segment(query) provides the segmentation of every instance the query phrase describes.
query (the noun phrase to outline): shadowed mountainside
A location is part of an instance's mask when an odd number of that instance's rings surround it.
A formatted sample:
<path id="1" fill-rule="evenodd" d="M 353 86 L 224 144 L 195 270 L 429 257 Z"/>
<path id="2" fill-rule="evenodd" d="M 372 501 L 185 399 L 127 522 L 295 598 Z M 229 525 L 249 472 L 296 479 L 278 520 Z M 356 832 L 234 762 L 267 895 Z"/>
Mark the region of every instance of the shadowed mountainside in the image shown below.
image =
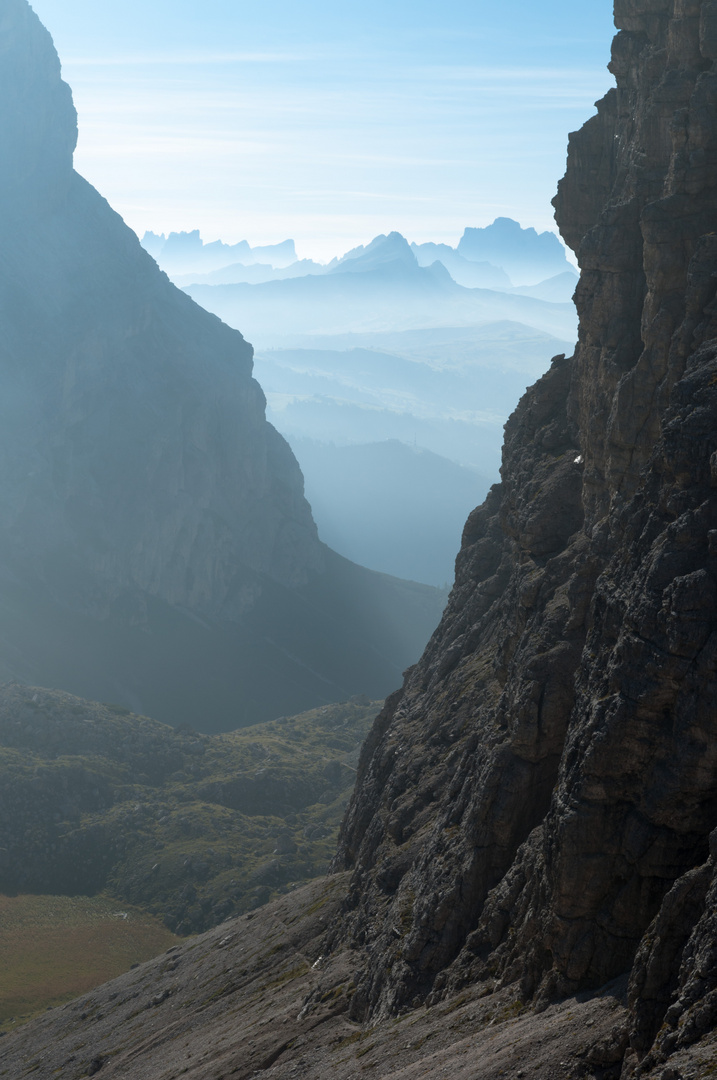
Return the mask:
<path id="1" fill-rule="evenodd" d="M 106 890 L 117 902 L 134 904 L 161 918 L 169 929 L 185 934 L 204 930 L 234 914 L 253 909 L 279 893 L 326 872 L 334 851 L 339 824 L 354 782 L 360 746 L 381 704 L 367 700 L 341 703 L 222 735 L 207 735 L 133 715 L 121 707 L 88 702 L 58 691 L 7 684 L 0 686 L 0 819 L 3 823 L 0 851 L 0 893 L 90 896 Z"/>
<path id="2" fill-rule="evenodd" d="M 320 543 L 303 490 L 301 472 L 287 444 L 265 420 L 263 392 L 252 377 L 252 346 L 170 284 L 119 217 L 71 167 L 77 132 L 75 109 L 50 38 L 25 0 L 6 0 L 0 15 L 0 141 L 0 224 L 4 241 L 0 273 L 0 324 L 2 328 L 0 427 L 0 673 L 115 701 L 162 718 L 231 727 L 360 693 L 382 696 L 419 654 L 441 610 L 439 593 L 369 573 L 344 561 Z"/>
<path id="3" fill-rule="evenodd" d="M 567 173 L 556 200 L 557 221 L 583 268 L 575 299 L 580 313 L 579 346 L 571 361 L 560 358 L 520 403 L 506 429 L 502 481 L 466 523 L 454 589 L 446 613 L 423 658 L 379 718 L 362 757 L 357 790 L 343 827 L 339 865 L 354 868 L 348 922 L 371 955 L 359 968 L 353 1015 L 375 1017 L 490 977 L 543 1001 L 602 983 L 630 970 L 631 1021 L 622 1031 L 626 1079 L 712 1030 L 717 974 L 708 943 L 714 911 L 710 835 L 717 824 L 716 723 L 717 327 L 714 320 L 717 128 L 717 29 L 711 4 L 619 0 L 611 68 L 619 85 L 598 106 L 598 114 L 570 139 Z M 404 918 L 400 943 L 392 930 Z"/>
<path id="4" fill-rule="evenodd" d="M 391 440 L 364 445 L 337 446 L 308 439 L 289 439 L 305 475 L 307 492 L 321 534 L 332 546 L 363 565 L 438 586 L 445 585 L 453 578 L 455 555 L 466 514 L 487 491 L 491 480 L 429 451 Z"/>

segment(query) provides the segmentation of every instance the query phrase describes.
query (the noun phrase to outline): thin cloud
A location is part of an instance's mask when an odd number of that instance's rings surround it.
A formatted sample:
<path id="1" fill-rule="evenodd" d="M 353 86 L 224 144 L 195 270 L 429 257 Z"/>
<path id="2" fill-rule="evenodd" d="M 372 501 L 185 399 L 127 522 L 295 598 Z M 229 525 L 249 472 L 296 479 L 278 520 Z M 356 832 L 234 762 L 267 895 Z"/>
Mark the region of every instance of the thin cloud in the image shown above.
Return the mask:
<path id="1" fill-rule="evenodd" d="M 521 83 L 524 87 L 526 83 L 538 84 L 547 82 L 580 85 L 592 84 L 596 81 L 613 82 L 613 78 L 604 67 L 586 68 L 528 67 L 524 66 L 504 67 L 496 67 L 476 65 L 438 65 L 428 64 L 407 69 L 418 78 L 429 76 L 441 81 L 445 80 L 467 82 L 498 82 Z"/>
<path id="2" fill-rule="evenodd" d="M 87 57 L 66 57 L 63 61 L 63 66 L 86 67 L 161 66 L 199 66 L 221 64 L 250 63 L 263 64 L 282 64 L 307 62 L 317 58 L 309 53 L 247 52 L 233 52 L 231 53 L 193 53 L 171 54 L 164 53 Z"/>

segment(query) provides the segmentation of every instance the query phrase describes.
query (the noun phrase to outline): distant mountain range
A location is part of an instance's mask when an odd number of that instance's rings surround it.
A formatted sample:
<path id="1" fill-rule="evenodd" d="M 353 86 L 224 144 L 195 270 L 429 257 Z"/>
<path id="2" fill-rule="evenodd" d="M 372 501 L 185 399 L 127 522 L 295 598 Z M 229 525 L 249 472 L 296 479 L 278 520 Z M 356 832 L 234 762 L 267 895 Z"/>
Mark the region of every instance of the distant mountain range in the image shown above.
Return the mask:
<path id="1" fill-rule="evenodd" d="M 327 271 L 325 266 L 308 259 L 301 259 L 283 267 L 274 268 L 269 262 L 243 263 L 232 263 L 207 273 L 194 273 L 172 274 L 172 280 L 179 286 L 186 286 L 194 284 L 220 285 L 225 284 L 261 284 L 266 282 L 313 275 L 322 275 Z"/>
<path id="2" fill-rule="evenodd" d="M 502 425 L 525 388 L 543 373 L 545 358 L 568 350 L 569 342 L 508 321 L 483 326 L 303 339 L 301 348 L 257 351 L 254 372 L 267 395 L 270 419 L 291 439 L 306 437 L 341 444 L 399 439 L 412 446 L 416 444 L 493 478 L 497 476 Z"/>
<path id="3" fill-rule="evenodd" d="M 254 371 L 268 398 L 267 416 L 288 439 L 304 473 L 306 491 L 322 538 L 350 558 L 390 574 L 398 566 L 406 576 L 436 585 L 451 579 L 457 539 L 468 511 L 479 502 L 498 475 L 503 424 L 525 387 L 542 374 L 547 357 L 568 351 L 571 344 L 517 323 L 503 322 L 483 326 L 298 338 L 302 347 L 258 351 Z"/>
<path id="4" fill-rule="evenodd" d="M 247 244 L 203 244 L 198 232 L 145 236 L 143 243 L 192 298 L 244 333 L 256 345 L 255 372 L 268 398 L 268 418 L 290 440 L 300 462 L 321 535 L 345 555 L 375 569 L 438 585 L 450 578 L 462 520 L 498 476 L 503 425 L 527 385 L 544 372 L 552 355 L 572 352 L 576 322 L 572 298 L 577 278 L 556 235 L 523 228 L 511 219 L 500 218 L 485 229 L 466 229 L 457 247 L 433 243 L 410 244 L 398 231 L 378 236 L 324 265 L 296 258 L 293 242 L 253 249 Z M 400 504 L 404 527 L 386 525 L 390 503 Z M 428 501 L 426 487 L 429 464 L 435 481 Z M 429 522 L 428 503 L 442 508 Z M 341 481 L 339 463 L 348 473 Z"/>
<path id="5" fill-rule="evenodd" d="M 275 267 L 287 266 L 297 261 L 294 243 L 291 239 L 278 244 L 252 248 L 245 240 L 231 246 L 219 241 L 206 244 L 202 241 L 198 229 L 190 232 L 172 232 L 167 236 L 147 231 L 140 242 L 168 274 L 212 270 L 235 263 L 250 265 L 264 261 Z"/>
<path id="6" fill-rule="evenodd" d="M 256 346 L 280 346 L 289 335 L 401 330 L 443 326 L 472 325 L 506 319 L 531 326 L 563 339 L 573 339 L 577 317 L 570 301 L 576 278 L 564 285 L 564 300 L 558 303 L 511 291 L 467 287 L 457 284 L 441 261 L 422 267 L 407 241 L 396 232 L 377 238 L 364 249 L 359 249 L 328 265 L 322 275 L 314 273 L 256 284 L 188 285 L 184 290 L 204 307 L 243 332 Z"/>
<path id="7" fill-rule="evenodd" d="M 513 219 L 501 217 L 485 228 L 467 228 L 455 249 L 444 243 L 407 243 L 398 232 L 378 236 L 368 245 L 355 248 L 324 266 L 309 259 L 298 260 L 293 239 L 274 245 L 251 247 L 246 240 L 230 245 L 217 241 L 204 244 L 198 230 L 158 235 L 152 232 L 145 233 L 141 243 L 178 285 L 258 283 L 257 273 L 246 275 L 249 268 L 261 268 L 261 281 L 280 280 L 290 277 L 372 269 L 393 260 L 426 268 L 440 261 L 456 283 L 465 287 L 504 290 L 536 285 L 545 280 L 567 273 L 576 278 L 576 272 L 567 259 L 565 249 L 555 234 L 522 227 Z M 572 291 L 561 298 L 569 301 Z"/>
<path id="8" fill-rule="evenodd" d="M 500 216 L 487 228 L 466 228 L 457 248 L 458 255 L 471 262 L 487 261 L 503 268 L 515 286 L 535 284 L 544 279 L 564 272 L 570 268 L 566 255 L 566 250 L 556 234 L 547 231 L 539 234 L 532 228 L 523 229 L 515 220 Z"/>
<path id="9" fill-rule="evenodd" d="M 510 290 L 512 282 L 505 270 L 487 261 L 474 261 L 466 258 L 446 244 L 424 243 L 419 245 L 412 242 L 411 248 L 420 267 L 427 267 L 437 261 L 442 263 L 457 284 L 470 288 L 484 288 L 504 290 Z"/>

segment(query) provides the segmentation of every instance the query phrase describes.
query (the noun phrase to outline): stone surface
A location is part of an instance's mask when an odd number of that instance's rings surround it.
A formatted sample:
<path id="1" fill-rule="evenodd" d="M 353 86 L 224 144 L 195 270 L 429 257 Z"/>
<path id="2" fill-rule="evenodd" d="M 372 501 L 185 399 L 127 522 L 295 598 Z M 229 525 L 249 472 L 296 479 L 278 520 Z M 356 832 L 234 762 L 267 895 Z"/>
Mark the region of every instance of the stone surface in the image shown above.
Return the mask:
<path id="1" fill-rule="evenodd" d="M 370 954 L 359 964 L 352 1016 L 378 1018 L 419 1000 L 433 1002 L 477 980 L 492 978 L 542 1002 L 608 981 L 633 967 L 630 1029 L 621 1033 L 619 1058 L 636 1070 L 657 1036 L 655 1055 L 695 1042 L 713 1027 L 708 940 L 713 902 L 704 865 L 716 814 L 717 673 L 714 456 L 717 440 L 717 346 L 713 307 L 717 289 L 716 76 L 708 43 L 712 4 L 618 2 L 612 68 L 618 82 L 582 130 L 571 136 L 567 172 L 556 199 L 557 221 L 582 265 L 576 300 L 580 316 L 579 346 L 573 359 L 557 358 L 551 370 L 523 399 L 506 429 L 502 482 L 467 522 L 449 606 L 424 655 L 387 706 L 367 744 L 336 865 L 353 870 L 345 917 L 351 934 Z"/>
<path id="2" fill-rule="evenodd" d="M 23 1076 L 29 1068 L 35 1080 L 48 1080 L 62 1074 L 77 1080 L 98 1072 L 102 1077 L 150 1080 L 226 1078 L 280 1080 L 322 1080 L 329 1075 L 341 1080 L 367 1075 L 404 1080 L 448 1076 L 461 1080 L 494 1080 L 497 1076 L 516 1077 L 617 1080 L 620 1034 L 625 1016 L 623 983 L 612 986 L 596 997 L 580 995 L 537 1014 L 524 1006 L 511 989 L 493 993 L 488 985 L 476 986 L 430 1010 L 419 1008 L 365 1030 L 346 1013 L 355 990 L 351 977 L 356 955 L 345 947 L 328 956 L 324 952 L 326 929 L 338 917 L 346 884 L 343 875 L 304 888 L 271 905 L 180 946 L 71 1003 L 55 1009 L 0 1039 L 0 1075 Z"/>

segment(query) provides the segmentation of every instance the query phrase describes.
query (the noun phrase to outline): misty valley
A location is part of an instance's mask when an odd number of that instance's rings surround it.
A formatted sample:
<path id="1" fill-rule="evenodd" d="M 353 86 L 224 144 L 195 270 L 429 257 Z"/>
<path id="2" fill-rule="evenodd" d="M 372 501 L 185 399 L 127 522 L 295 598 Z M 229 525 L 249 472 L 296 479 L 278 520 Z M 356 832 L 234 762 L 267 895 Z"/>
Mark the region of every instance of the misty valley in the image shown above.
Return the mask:
<path id="1" fill-rule="evenodd" d="M 272 5 L 272 12 L 215 2 L 167 9 L 166 0 L 104 11 L 89 1 L 0 0 L 0 1078 L 143 1080 L 406 1080 L 450 1076 L 458 1080 L 705 1080 L 717 1070 L 717 15 L 709 0 L 614 0 L 615 40 L 597 110 L 569 135 L 563 120 L 596 95 L 586 68 L 600 21 L 566 2 L 426 5 Z M 533 227 L 557 122 L 568 161 L 552 202 L 557 230 Z M 230 216 L 220 193 L 234 182 L 241 193 Z M 467 130 L 480 150 L 480 176 L 467 144 Z"/>
<path id="2" fill-rule="evenodd" d="M 324 265 L 297 257 L 293 242 L 252 248 L 247 244 L 203 243 L 198 231 L 164 236 L 147 233 L 141 242 L 178 286 L 246 335 L 255 347 L 255 376 L 267 395 L 267 417 L 291 444 L 304 474 L 307 495 L 322 538 L 343 555 L 369 568 L 438 586 L 449 584 L 465 518 L 498 479 L 503 426 L 526 386 L 544 373 L 553 354 L 572 352 L 577 327 L 572 297 L 578 277 L 553 232 L 540 234 L 509 219 L 498 219 L 489 228 L 468 228 L 455 249 L 445 244 L 409 244 L 398 232 L 382 236 Z"/>

